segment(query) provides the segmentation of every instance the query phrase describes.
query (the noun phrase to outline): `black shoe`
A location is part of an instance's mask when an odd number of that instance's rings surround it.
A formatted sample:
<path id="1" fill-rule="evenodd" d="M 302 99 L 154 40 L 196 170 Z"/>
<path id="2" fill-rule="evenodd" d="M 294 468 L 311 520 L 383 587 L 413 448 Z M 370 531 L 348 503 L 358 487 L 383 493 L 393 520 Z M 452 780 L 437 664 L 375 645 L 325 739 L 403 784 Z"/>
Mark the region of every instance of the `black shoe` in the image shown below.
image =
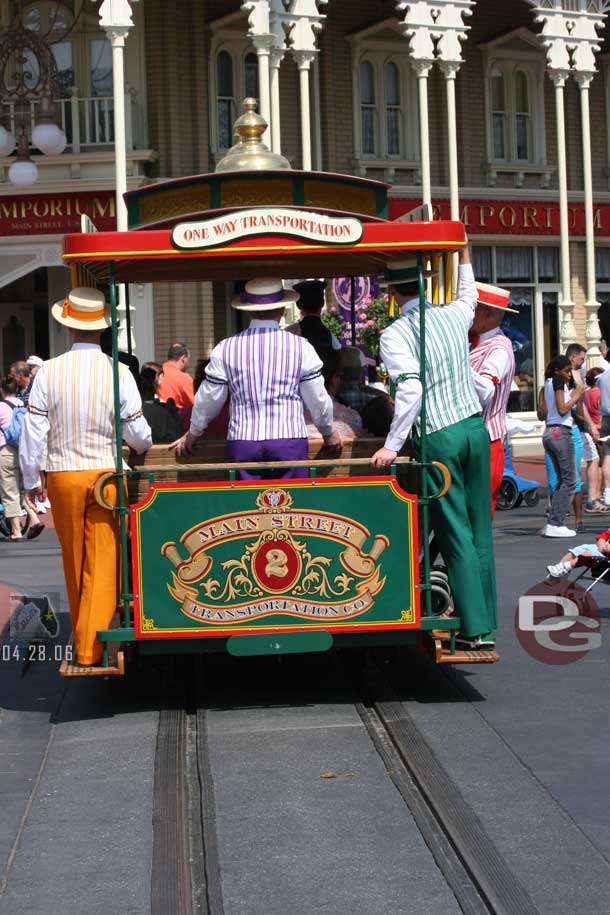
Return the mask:
<path id="1" fill-rule="evenodd" d="M 45 529 L 45 525 L 39 522 L 31 527 L 26 536 L 27 541 L 37 538 Z"/>

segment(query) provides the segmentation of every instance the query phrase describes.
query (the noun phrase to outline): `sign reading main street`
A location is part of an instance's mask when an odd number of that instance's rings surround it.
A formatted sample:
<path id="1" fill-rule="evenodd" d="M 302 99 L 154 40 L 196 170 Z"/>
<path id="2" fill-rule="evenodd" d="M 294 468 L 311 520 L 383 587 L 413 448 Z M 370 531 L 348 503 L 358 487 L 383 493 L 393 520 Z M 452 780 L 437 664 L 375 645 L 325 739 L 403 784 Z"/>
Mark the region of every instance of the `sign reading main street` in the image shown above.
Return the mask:
<path id="1" fill-rule="evenodd" d="M 224 245 L 245 238 L 261 235 L 276 235 L 299 238 L 327 245 L 353 244 L 359 241 L 363 233 L 362 223 L 354 217 L 333 217 L 311 212 L 279 207 L 249 209 L 204 220 L 178 223 L 172 230 L 172 243 L 179 249 L 199 249 Z"/>
<path id="2" fill-rule="evenodd" d="M 136 637 L 140 638 L 220 636 L 314 628 L 333 632 L 415 628 L 419 623 L 416 499 L 402 491 L 394 478 L 371 478 L 263 483 L 154 484 L 144 502 L 132 507 L 133 557 Z"/>

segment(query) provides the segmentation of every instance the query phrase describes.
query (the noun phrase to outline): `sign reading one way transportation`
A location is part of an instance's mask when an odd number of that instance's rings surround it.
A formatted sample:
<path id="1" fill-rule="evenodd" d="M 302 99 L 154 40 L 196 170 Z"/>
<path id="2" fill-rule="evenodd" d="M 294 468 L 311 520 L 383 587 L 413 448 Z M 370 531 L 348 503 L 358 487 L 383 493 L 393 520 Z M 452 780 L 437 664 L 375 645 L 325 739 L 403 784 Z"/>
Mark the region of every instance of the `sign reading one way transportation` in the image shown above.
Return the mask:
<path id="1" fill-rule="evenodd" d="M 418 583 L 416 498 L 403 492 L 394 479 L 370 477 L 330 480 L 252 483 L 154 484 L 143 502 L 132 507 L 132 544 L 136 634 L 138 638 L 180 638 L 277 632 L 282 630 L 371 631 L 417 628 L 420 616 Z"/>
<path id="2" fill-rule="evenodd" d="M 354 217 L 334 217 L 302 210 L 278 207 L 248 209 L 204 220 L 178 223 L 173 229 L 171 237 L 174 245 L 181 249 L 199 249 L 224 245 L 241 239 L 261 235 L 276 235 L 306 239 L 321 244 L 332 245 L 353 244 L 359 241 L 363 233 L 362 223 Z"/>

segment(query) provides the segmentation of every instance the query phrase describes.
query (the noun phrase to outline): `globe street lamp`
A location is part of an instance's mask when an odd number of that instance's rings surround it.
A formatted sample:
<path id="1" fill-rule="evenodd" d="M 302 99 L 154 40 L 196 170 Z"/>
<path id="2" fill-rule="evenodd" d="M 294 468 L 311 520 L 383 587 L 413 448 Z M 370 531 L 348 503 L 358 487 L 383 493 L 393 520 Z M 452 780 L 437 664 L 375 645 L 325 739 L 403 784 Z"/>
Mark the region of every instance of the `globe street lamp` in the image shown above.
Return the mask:
<path id="1" fill-rule="evenodd" d="M 28 131 L 31 127 L 31 145 L 45 155 L 60 155 L 65 148 L 67 141 L 65 134 L 55 123 L 53 97 L 53 92 L 57 79 L 57 66 L 50 46 L 30 29 L 26 29 L 20 21 L 16 27 L 5 33 L 0 40 L 0 102 L 11 109 L 11 123 L 18 137 L 4 125 L 0 125 L 0 157 L 10 156 L 17 145 L 17 157 L 8 170 L 8 180 L 17 187 L 31 186 L 37 180 L 38 168 L 31 158 Z M 37 105 L 36 120 L 32 126 L 31 115 L 32 101 Z"/>

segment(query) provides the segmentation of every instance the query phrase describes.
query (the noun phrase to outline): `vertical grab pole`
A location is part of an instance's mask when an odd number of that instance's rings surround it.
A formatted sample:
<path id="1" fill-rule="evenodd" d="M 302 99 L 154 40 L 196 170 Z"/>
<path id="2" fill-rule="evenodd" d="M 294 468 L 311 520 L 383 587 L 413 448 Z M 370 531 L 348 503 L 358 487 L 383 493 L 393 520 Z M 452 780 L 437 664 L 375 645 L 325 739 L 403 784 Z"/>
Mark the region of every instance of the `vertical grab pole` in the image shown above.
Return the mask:
<path id="1" fill-rule="evenodd" d="M 419 316 L 420 350 L 419 354 L 420 368 L 420 378 L 422 389 L 422 398 L 420 414 L 421 429 L 420 434 L 420 459 L 422 466 L 422 530 L 424 583 L 426 587 L 424 591 L 425 616 L 431 616 L 430 568 L 429 545 L 429 526 L 428 469 L 425 465 L 427 460 L 426 421 L 427 412 L 426 393 L 425 321 L 426 289 L 423 272 L 423 259 L 420 251 L 417 256 L 419 291 Z"/>
<path id="2" fill-rule="evenodd" d="M 127 540 L 127 521 L 128 509 L 126 503 L 123 476 L 121 413 L 119 382 L 118 337 L 118 320 L 117 309 L 118 291 L 116 281 L 116 267 L 114 261 L 110 265 L 110 296 L 112 323 L 112 356 L 116 453 L 118 484 L 118 504 L 121 546 L 121 593 L 120 600 L 123 606 L 123 623 L 126 629 L 130 627 L 129 560 Z"/>
<path id="3" fill-rule="evenodd" d="M 351 345 L 356 347 L 356 326 L 355 303 L 355 280 L 352 275 L 350 282 L 350 311 L 351 333 Z"/>
<path id="4" fill-rule="evenodd" d="M 126 323 L 127 345 L 128 354 L 132 356 L 132 334 L 131 325 L 130 302 L 129 284 L 125 283 Z"/>

